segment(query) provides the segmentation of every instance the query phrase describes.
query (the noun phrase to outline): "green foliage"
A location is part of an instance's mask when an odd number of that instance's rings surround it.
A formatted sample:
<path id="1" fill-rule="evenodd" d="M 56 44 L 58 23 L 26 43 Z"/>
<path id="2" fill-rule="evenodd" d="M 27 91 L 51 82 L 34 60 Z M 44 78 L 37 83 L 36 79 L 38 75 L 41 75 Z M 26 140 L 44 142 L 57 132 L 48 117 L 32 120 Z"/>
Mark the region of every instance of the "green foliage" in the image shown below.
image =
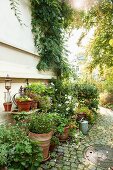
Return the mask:
<path id="1" fill-rule="evenodd" d="M 22 130 L 17 126 L 0 126 L 0 145 L 1 149 L 0 156 L 0 166 L 4 165 L 8 167 L 8 169 L 16 170 L 14 169 L 21 170 L 19 169 L 23 170 L 26 169 L 26 168 L 35 170 L 35 169 L 39 167 L 40 163 L 42 160 L 42 153 L 38 145 L 37 144 L 32 142 Z"/>
<path id="2" fill-rule="evenodd" d="M 45 84 L 43 82 L 39 82 L 37 83 L 31 83 L 30 85 L 26 86 L 26 90 L 30 90 L 29 91 L 38 95 L 39 93 L 41 95 L 45 93 L 46 89 L 47 89 Z"/>
<path id="3" fill-rule="evenodd" d="M 79 105 L 84 105 L 88 107 L 90 109 L 98 109 L 98 97 L 99 93 L 98 95 L 98 90 L 96 86 L 92 84 L 82 83 L 84 84 L 75 84 L 74 90 L 75 92 L 75 94 L 78 100 Z"/>
<path id="4" fill-rule="evenodd" d="M 20 121 L 20 124 L 22 120 L 23 121 L 28 120 L 31 115 L 30 113 L 26 112 L 22 111 L 24 112 L 16 113 L 18 114 L 13 114 L 14 121 L 15 119 L 18 124 Z"/>
<path id="5" fill-rule="evenodd" d="M 113 55 L 113 48 L 109 43 L 109 42 L 113 37 L 113 3 L 109 0 L 100 0 L 102 1 L 97 1 L 96 5 L 91 8 L 87 13 L 84 13 L 84 18 L 81 18 L 82 22 L 83 21 L 82 25 L 86 30 L 87 33 L 91 28 L 94 28 L 94 35 L 89 44 L 88 49 L 88 55 L 92 56 L 92 67 L 100 66 L 100 68 L 105 65 L 109 67 L 113 66 L 113 59 L 112 61 Z"/>
<path id="6" fill-rule="evenodd" d="M 73 94 L 73 85 L 69 80 L 65 79 L 61 80 L 59 79 L 55 80 L 53 79 L 50 84 L 51 88 L 53 88 L 53 93 L 51 95 L 51 99 L 52 103 L 51 104 L 51 108 L 52 112 L 56 112 L 66 117 L 70 117 L 73 113 L 73 112 L 75 105 L 76 98 L 75 97 Z"/>
<path id="7" fill-rule="evenodd" d="M 43 112 L 47 112 L 50 108 L 51 107 L 51 103 L 49 95 L 52 93 L 53 93 L 53 92 L 52 88 L 51 88 L 43 83 L 44 82 L 39 82 L 37 83 L 33 83 L 27 86 L 26 87 L 26 94 L 30 97 L 36 101 L 40 102 L 39 103 L 39 107 Z"/>
<path id="8" fill-rule="evenodd" d="M 113 67 L 112 67 L 108 69 L 106 69 L 105 74 L 105 79 L 103 83 L 104 90 L 108 92 L 109 93 L 113 94 Z"/>
<path id="9" fill-rule="evenodd" d="M 49 96 L 42 96 L 41 98 L 40 96 L 39 107 L 42 111 L 46 113 L 51 107 L 51 100 Z"/>
<path id="10" fill-rule="evenodd" d="M 66 56 L 66 51 L 64 47 L 64 43 L 65 31 L 71 24 L 74 18 L 73 17 L 74 12 L 73 11 L 69 4 L 64 1 L 58 0 L 29 0 L 31 1 L 32 19 L 32 31 L 34 35 L 35 46 L 37 47 L 39 56 L 42 58 L 37 66 L 38 70 L 47 70 L 51 69 L 55 71 L 56 74 L 57 72 L 57 76 L 61 76 L 62 74 L 67 75 L 70 69 L 69 66 Z"/>
<path id="11" fill-rule="evenodd" d="M 32 101 L 32 99 L 27 96 L 19 96 L 21 97 L 17 97 L 16 100 L 17 101 L 21 102 L 28 101 Z"/>
<path id="12" fill-rule="evenodd" d="M 30 131 L 34 133 L 43 134 L 44 133 L 48 133 L 53 130 L 54 126 L 54 122 L 50 121 L 51 120 L 47 114 L 41 113 L 37 115 L 35 114 L 32 116 L 29 122 L 29 128 L 28 126 L 29 130 Z"/>
<path id="13" fill-rule="evenodd" d="M 59 138 L 55 136 L 52 136 L 51 140 L 51 144 L 59 145 L 57 144 L 59 144 Z"/>

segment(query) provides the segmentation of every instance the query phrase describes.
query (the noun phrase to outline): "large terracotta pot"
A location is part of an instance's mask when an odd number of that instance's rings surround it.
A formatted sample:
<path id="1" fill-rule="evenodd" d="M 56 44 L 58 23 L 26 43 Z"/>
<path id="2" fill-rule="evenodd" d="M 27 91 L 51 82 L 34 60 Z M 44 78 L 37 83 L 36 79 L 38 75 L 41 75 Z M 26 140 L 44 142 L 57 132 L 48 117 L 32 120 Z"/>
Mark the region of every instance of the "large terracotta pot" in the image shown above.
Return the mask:
<path id="1" fill-rule="evenodd" d="M 7 103 L 3 103 L 5 111 L 5 112 L 10 111 L 11 111 L 12 105 L 12 103 L 10 102 L 5 102 Z"/>
<path id="2" fill-rule="evenodd" d="M 64 128 L 64 130 L 63 134 L 58 136 L 59 140 L 62 141 L 66 141 L 67 140 L 69 136 L 69 133 L 70 127 L 68 126 Z"/>
<path id="3" fill-rule="evenodd" d="M 43 157 L 44 161 L 48 159 L 49 155 L 50 140 L 51 140 L 53 132 L 52 131 L 46 134 L 38 134 L 30 132 L 29 131 L 29 136 L 31 139 L 39 142 L 39 146 L 43 147 L 42 148 L 43 153 Z"/>
<path id="4" fill-rule="evenodd" d="M 32 101 L 16 101 L 18 107 L 18 111 L 21 112 L 22 111 L 26 111 L 26 112 L 30 110 L 31 105 Z"/>

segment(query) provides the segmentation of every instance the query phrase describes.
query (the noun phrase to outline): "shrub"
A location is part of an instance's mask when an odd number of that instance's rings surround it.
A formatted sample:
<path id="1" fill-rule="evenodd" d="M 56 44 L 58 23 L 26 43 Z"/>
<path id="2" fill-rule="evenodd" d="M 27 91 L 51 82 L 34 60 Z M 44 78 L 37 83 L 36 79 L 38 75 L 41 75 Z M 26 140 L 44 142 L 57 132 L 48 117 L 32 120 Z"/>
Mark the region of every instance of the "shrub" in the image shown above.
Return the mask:
<path id="1" fill-rule="evenodd" d="M 112 104 L 113 102 L 113 94 L 112 93 L 104 92 L 105 93 L 101 93 L 100 95 L 100 99 L 99 102 L 100 100 L 100 105 L 105 106 L 107 104 Z"/>
<path id="2" fill-rule="evenodd" d="M 46 89 L 46 85 L 42 82 L 37 82 L 39 83 L 33 83 L 27 86 L 26 87 L 27 90 L 29 90 L 34 93 L 38 95 L 39 93 L 41 95 L 45 93 Z"/>
<path id="3" fill-rule="evenodd" d="M 95 119 L 94 114 L 96 113 L 92 113 L 94 112 L 87 107 L 80 107 L 81 108 L 77 108 L 75 111 L 76 114 L 82 114 L 80 113 L 87 115 L 85 117 L 89 122 L 90 123 L 92 124 L 93 123 Z"/>
<path id="4" fill-rule="evenodd" d="M 53 88 L 53 93 L 49 96 L 51 96 L 52 105 L 51 106 L 51 110 L 52 112 L 56 112 L 60 114 L 62 114 L 62 116 L 69 117 L 72 115 L 73 115 L 74 111 L 76 98 L 75 97 L 73 94 L 73 84 L 68 80 L 59 80 L 61 79 L 54 80 L 54 78 L 50 84 L 51 88 Z"/>
<path id="5" fill-rule="evenodd" d="M 0 154 L 0 166 L 7 166 L 8 169 L 17 170 L 24 170 L 28 168 L 28 169 L 33 170 L 39 167 L 40 163 L 42 160 L 42 152 L 37 144 L 31 141 L 23 131 L 17 126 L 1 126 L 0 129 L 0 147 L 2 148 Z"/>
<path id="6" fill-rule="evenodd" d="M 95 85 L 91 84 L 84 83 L 82 84 L 75 84 L 74 88 L 75 92 L 74 94 L 76 95 L 79 105 L 84 105 L 88 107 L 90 109 L 98 109 L 98 99 L 99 95 L 98 90 Z"/>

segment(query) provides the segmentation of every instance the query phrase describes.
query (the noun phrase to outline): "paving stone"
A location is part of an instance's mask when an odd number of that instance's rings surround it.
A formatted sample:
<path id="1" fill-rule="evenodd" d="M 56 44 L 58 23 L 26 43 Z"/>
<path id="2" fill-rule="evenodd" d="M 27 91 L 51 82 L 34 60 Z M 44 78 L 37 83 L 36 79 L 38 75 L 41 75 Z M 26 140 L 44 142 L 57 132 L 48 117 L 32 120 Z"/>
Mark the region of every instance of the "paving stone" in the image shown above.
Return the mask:
<path id="1" fill-rule="evenodd" d="M 113 111 L 108 111 L 110 110 L 101 108 L 99 116 L 96 123 L 90 130 L 88 135 L 83 137 L 82 139 L 79 139 L 80 140 L 77 145 L 76 142 L 78 139 L 77 140 L 76 138 L 72 141 L 65 143 L 60 143 L 60 145 L 53 153 L 55 156 L 54 157 L 55 159 L 50 160 L 49 164 L 46 164 L 45 162 L 45 167 L 41 165 L 42 169 L 44 167 L 44 170 L 103 170 L 102 168 L 95 166 L 97 165 L 92 165 L 92 163 L 85 159 L 84 156 L 84 149 L 92 145 L 97 144 L 110 145 L 113 149 Z M 77 131 L 77 135 L 75 136 L 81 136 L 79 135 L 79 131 Z M 59 156 L 60 154 L 64 154 L 60 156 Z M 51 167 L 51 168 L 49 167 L 50 165 Z"/>

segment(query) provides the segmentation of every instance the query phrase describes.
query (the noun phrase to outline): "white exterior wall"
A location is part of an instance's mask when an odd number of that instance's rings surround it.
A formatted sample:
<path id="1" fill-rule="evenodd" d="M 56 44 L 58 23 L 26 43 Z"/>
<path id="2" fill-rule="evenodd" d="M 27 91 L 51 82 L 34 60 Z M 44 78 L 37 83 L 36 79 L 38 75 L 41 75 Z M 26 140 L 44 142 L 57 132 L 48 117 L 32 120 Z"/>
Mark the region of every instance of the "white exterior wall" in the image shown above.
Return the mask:
<path id="1" fill-rule="evenodd" d="M 11 78 L 16 78 L 16 83 L 12 81 L 12 90 L 11 88 L 12 95 L 18 92 L 19 87 L 24 84 L 25 84 L 25 79 L 28 78 L 31 82 L 33 78 L 34 79 L 36 80 L 41 79 L 49 79 L 54 76 L 52 72 L 39 72 L 36 68 L 37 63 L 38 63 L 40 58 L 37 56 L 35 46 L 34 48 L 33 36 L 31 30 L 31 14 L 29 0 L 20 0 L 20 5 L 18 8 L 20 9 L 22 16 L 20 16 L 24 25 L 21 26 L 16 17 L 13 10 L 11 8 L 10 4 L 10 0 L 1 0 L 0 3 L 0 110 L 3 110 L 4 94 L 5 89 L 4 88 L 3 77 L 4 79 L 8 73 Z"/>

